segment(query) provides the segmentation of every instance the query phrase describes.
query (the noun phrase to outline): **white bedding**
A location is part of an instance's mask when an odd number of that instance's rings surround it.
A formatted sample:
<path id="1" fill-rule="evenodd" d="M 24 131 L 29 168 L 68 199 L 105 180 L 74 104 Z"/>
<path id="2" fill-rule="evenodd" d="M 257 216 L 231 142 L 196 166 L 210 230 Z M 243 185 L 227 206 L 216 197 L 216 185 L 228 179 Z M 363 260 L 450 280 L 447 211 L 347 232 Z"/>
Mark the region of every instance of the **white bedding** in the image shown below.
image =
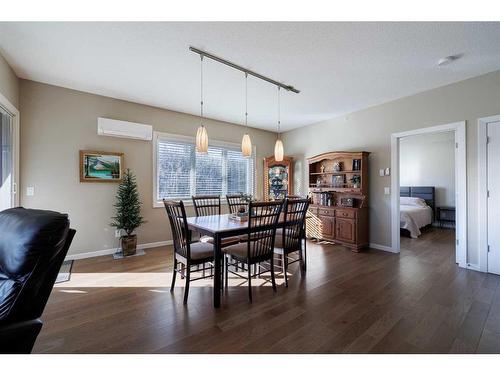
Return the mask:
<path id="1" fill-rule="evenodd" d="M 421 228 L 432 223 L 432 210 L 429 206 L 421 207 L 413 205 L 408 205 L 400 204 L 400 227 L 409 231 L 411 238 L 417 238 L 421 235 L 420 228 Z"/>

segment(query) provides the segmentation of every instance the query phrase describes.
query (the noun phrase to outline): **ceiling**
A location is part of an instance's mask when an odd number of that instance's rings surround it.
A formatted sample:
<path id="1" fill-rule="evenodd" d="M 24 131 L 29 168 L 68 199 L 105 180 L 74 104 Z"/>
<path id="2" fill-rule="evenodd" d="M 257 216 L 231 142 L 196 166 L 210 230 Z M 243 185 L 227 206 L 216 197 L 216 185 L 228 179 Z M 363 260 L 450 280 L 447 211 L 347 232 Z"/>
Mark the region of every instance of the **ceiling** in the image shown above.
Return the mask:
<path id="1" fill-rule="evenodd" d="M 282 91 L 282 129 L 287 130 L 321 121 L 412 94 L 500 69 L 500 23 L 385 23 L 293 22 L 219 23 L 211 22 L 107 23 L 0 22 L 0 50 L 19 77 L 83 91 L 193 114 L 199 114 L 200 76 L 200 58 L 187 50 L 190 45 L 213 53 L 301 90 L 300 94 Z M 209 60 L 205 60 L 205 115 L 210 118 L 237 123 L 244 123 L 244 74 Z M 249 76 L 249 125 L 275 131 L 277 116 L 277 88 Z M 443 56 L 462 54 L 462 58 L 446 66 L 438 67 L 436 62 Z"/>

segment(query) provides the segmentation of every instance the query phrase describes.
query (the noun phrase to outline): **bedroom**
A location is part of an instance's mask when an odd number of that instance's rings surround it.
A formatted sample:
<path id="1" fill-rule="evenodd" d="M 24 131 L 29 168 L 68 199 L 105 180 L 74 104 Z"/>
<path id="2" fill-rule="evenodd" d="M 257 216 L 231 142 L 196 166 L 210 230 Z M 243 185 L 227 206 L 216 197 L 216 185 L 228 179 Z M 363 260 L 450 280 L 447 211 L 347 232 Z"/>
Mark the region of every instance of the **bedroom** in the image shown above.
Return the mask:
<path id="1" fill-rule="evenodd" d="M 452 130 L 443 132 L 408 136 L 400 139 L 400 221 L 401 249 L 415 251 L 416 257 L 424 248 L 432 253 L 438 251 L 444 255 L 454 259 L 455 228 L 455 134 Z"/>

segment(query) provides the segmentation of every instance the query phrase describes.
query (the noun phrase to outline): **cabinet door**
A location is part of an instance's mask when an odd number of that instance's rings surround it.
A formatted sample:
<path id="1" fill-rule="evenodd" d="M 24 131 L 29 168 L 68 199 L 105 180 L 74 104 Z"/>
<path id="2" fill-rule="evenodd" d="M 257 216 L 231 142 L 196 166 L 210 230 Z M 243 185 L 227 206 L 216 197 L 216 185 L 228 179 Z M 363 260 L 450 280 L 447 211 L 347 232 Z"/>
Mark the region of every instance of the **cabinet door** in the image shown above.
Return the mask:
<path id="1" fill-rule="evenodd" d="M 334 237 L 334 224 L 335 220 L 334 217 L 326 216 L 319 216 L 321 232 L 321 238 L 329 239 L 333 239 Z"/>
<path id="2" fill-rule="evenodd" d="M 356 227 L 355 220 L 351 219 L 337 218 L 335 225 L 335 232 L 336 239 L 340 241 L 351 242 L 355 243 L 356 239 Z"/>

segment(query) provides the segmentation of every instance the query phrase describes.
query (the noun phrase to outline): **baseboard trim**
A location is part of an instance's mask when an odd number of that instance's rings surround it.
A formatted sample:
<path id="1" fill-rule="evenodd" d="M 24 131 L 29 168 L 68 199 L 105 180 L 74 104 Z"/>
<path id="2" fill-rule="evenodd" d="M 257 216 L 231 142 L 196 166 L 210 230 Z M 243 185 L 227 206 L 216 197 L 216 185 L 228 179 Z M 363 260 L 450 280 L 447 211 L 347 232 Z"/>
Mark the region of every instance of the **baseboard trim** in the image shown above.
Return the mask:
<path id="1" fill-rule="evenodd" d="M 392 247 L 387 246 L 374 243 L 370 243 L 369 246 L 370 248 L 384 251 L 394 253 L 398 253 L 392 249 Z"/>
<path id="2" fill-rule="evenodd" d="M 111 249 L 106 249 L 95 251 L 80 253 L 74 254 L 70 254 L 66 256 L 65 260 L 75 260 L 84 259 L 102 256 L 114 254 L 120 250 L 120 248 L 109 248 Z M 148 243 L 140 244 L 136 247 L 139 249 L 145 249 L 158 247 L 163 246 L 172 245 L 174 241 L 170 240 L 163 241 Z"/>
<path id="3" fill-rule="evenodd" d="M 463 268 L 467 268 L 467 269 L 476 271 L 481 272 L 485 272 L 481 270 L 479 265 L 475 264 L 468 264 Z"/>

